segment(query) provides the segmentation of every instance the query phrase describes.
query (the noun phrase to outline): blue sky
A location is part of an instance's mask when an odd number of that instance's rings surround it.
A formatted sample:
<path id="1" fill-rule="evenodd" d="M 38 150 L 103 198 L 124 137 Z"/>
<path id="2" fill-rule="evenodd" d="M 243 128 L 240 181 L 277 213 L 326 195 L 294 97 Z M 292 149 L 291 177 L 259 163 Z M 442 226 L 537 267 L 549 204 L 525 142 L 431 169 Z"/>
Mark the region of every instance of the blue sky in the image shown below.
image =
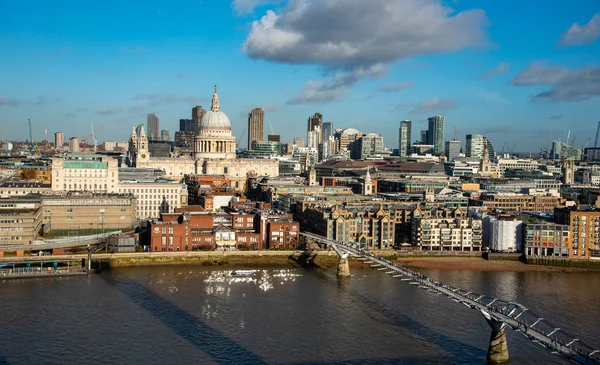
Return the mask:
<path id="1" fill-rule="evenodd" d="M 516 144 L 516 151 L 538 151 L 556 139 L 565 141 L 569 130 L 577 146 L 592 145 L 600 115 L 600 2 L 593 0 L 564 1 L 418 0 L 389 1 L 379 0 L 280 1 L 256 0 L 103 1 L 31 1 L 0 1 L 0 128 L 8 140 L 28 139 L 27 118 L 32 120 L 35 141 L 44 139 L 44 128 L 50 136 L 56 131 L 80 138 L 90 134 L 89 120 L 104 127 L 98 134 L 98 140 L 126 140 L 132 126 L 146 121 L 146 114 L 154 112 L 161 118 L 161 128 L 168 128 L 173 136 L 180 118 L 189 118 L 194 104 L 209 108 L 213 85 L 218 84 L 222 110 L 228 114 L 235 134 L 239 139 L 247 122 L 247 112 L 254 107 L 264 107 L 266 119 L 286 142 L 297 136 L 305 137 L 307 116 L 318 111 L 337 128 L 350 127 L 383 134 L 387 147 L 397 147 L 399 121 L 413 119 L 413 140 L 426 125 L 426 117 L 436 114 L 446 115 L 445 137 L 452 139 L 454 125 L 462 142 L 466 133 L 482 133 L 490 138 L 498 151 L 506 141 L 509 149 Z"/>

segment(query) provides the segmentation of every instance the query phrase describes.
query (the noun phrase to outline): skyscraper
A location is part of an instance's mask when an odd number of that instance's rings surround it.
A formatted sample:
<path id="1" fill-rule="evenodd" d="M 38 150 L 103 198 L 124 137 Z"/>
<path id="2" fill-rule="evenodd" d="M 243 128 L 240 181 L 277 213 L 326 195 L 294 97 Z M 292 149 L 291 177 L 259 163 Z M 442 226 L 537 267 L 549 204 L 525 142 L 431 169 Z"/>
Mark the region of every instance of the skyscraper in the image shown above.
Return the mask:
<path id="1" fill-rule="evenodd" d="M 466 157 L 471 157 L 482 158 L 484 154 L 484 150 L 487 148 L 489 158 L 493 158 L 495 153 L 492 145 L 488 138 L 484 136 L 477 134 L 466 134 L 466 140 L 465 153 Z"/>
<path id="2" fill-rule="evenodd" d="M 61 149 L 64 144 L 64 133 L 60 132 L 56 132 L 55 135 L 55 143 L 54 147 L 57 149 Z"/>
<path id="3" fill-rule="evenodd" d="M 445 141 L 445 152 L 446 156 L 448 159 L 448 161 L 453 161 L 457 158 L 460 157 L 460 150 L 461 148 L 460 141 L 456 140 Z"/>
<path id="4" fill-rule="evenodd" d="M 318 128 L 318 133 L 317 140 L 315 140 L 316 146 L 323 141 L 323 118 L 322 114 L 316 112 L 313 116 L 309 116 L 307 126 L 307 132 L 312 132 L 313 130 L 314 132 L 317 126 Z M 307 133 L 307 140 L 310 139 Z"/>
<path id="5" fill-rule="evenodd" d="M 411 120 L 405 120 L 401 121 L 399 131 L 399 143 L 398 147 L 399 151 L 399 156 L 404 157 L 409 156 L 411 149 Z"/>
<path id="6" fill-rule="evenodd" d="M 193 119 L 180 119 L 180 122 L 179 131 L 186 132 L 195 132 L 196 130 L 196 125 Z"/>
<path id="7" fill-rule="evenodd" d="M 148 139 L 151 140 L 160 140 L 159 120 L 159 116 L 158 118 L 155 113 L 152 113 L 147 115 L 147 121 Z"/>
<path id="8" fill-rule="evenodd" d="M 260 108 L 254 108 L 248 115 L 248 149 L 251 149 L 252 143 L 253 141 L 257 141 L 261 142 L 264 141 L 264 111 Z"/>
<path id="9" fill-rule="evenodd" d="M 202 106 L 194 106 L 192 110 L 192 119 L 194 124 L 194 128 L 195 128 L 194 132 L 197 132 L 200 126 L 200 124 L 202 117 L 206 114 L 206 110 L 203 109 Z"/>
<path id="10" fill-rule="evenodd" d="M 170 134 L 168 129 L 162 129 L 161 132 L 161 141 L 170 141 Z"/>
<path id="11" fill-rule="evenodd" d="M 293 144 L 299 147 L 304 147 L 305 145 L 305 141 L 303 137 L 295 137 L 293 140 Z"/>
<path id="12" fill-rule="evenodd" d="M 438 155 L 442 153 L 444 149 L 444 125 L 445 117 L 440 115 L 436 115 L 428 118 L 429 125 L 427 137 L 427 143 L 434 146 L 433 150 L 435 155 Z"/>
<path id="13" fill-rule="evenodd" d="M 323 137 L 322 135 L 323 141 L 327 141 L 329 138 L 329 137 L 334 135 L 333 122 L 324 122 L 322 128 Z"/>
<path id="14" fill-rule="evenodd" d="M 420 143 L 423 144 L 427 144 L 428 142 L 428 131 L 426 130 L 421 130 L 420 135 Z"/>

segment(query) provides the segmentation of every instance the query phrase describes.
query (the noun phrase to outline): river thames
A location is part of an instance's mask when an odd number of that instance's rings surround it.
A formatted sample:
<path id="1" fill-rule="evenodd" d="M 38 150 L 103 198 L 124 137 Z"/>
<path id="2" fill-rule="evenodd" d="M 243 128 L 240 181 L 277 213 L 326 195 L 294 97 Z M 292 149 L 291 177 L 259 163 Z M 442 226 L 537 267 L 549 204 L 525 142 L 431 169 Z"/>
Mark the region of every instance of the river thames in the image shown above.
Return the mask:
<path id="1" fill-rule="evenodd" d="M 352 269 L 352 277 L 338 280 L 335 269 L 260 269 L 251 277 L 227 277 L 228 269 L 193 266 L 157 266 L 115 269 L 87 277 L 58 278 L 0 282 L 2 321 L 0 328 L 0 364 L 112 363 L 117 364 L 178 363 L 187 364 L 484 364 L 490 332 L 488 325 L 479 313 L 444 297 L 420 289 L 371 269 Z M 600 346 L 600 275 L 596 273 L 444 271 L 439 270 L 422 270 L 425 274 L 436 280 L 471 291 L 519 302 L 595 347 Z M 507 331 L 511 364 L 566 364 L 570 362 L 531 342 L 516 332 Z"/>

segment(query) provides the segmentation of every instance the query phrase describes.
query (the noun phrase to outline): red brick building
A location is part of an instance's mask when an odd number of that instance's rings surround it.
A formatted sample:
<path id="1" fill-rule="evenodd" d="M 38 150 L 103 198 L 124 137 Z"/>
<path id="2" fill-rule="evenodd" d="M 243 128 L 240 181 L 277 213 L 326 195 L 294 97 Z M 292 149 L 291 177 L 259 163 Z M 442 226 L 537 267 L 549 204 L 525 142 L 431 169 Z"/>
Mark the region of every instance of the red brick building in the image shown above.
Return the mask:
<path id="1" fill-rule="evenodd" d="M 150 250 L 154 252 L 204 250 L 266 249 L 289 248 L 297 248 L 299 238 L 299 224 L 291 219 L 290 215 L 260 212 L 258 213 L 239 211 L 224 213 L 205 212 L 192 208 L 192 211 L 163 214 L 160 220 L 149 221 L 150 243 Z"/>
<path id="2" fill-rule="evenodd" d="M 282 219 L 282 220 L 267 222 L 267 236 L 266 249 L 295 249 L 298 245 L 298 240 L 300 231 L 299 227 L 299 223 L 289 219 Z"/>

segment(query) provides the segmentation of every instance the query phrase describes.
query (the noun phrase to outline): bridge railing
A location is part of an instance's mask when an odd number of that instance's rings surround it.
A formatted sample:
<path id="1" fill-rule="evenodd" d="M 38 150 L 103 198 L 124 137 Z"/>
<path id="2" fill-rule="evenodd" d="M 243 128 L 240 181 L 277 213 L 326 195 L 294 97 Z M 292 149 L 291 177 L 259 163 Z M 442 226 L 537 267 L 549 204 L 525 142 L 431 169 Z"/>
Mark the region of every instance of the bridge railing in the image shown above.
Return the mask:
<path id="1" fill-rule="evenodd" d="M 586 344 L 582 341 L 531 311 L 523 305 L 518 303 L 495 298 L 453 287 L 449 285 L 437 282 L 415 271 L 398 264 L 390 262 L 371 252 L 351 244 L 337 242 L 311 234 L 305 235 L 313 239 L 318 240 L 328 245 L 336 246 L 356 255 L 362 256 L 382 264 L 389 268 L 393 268 L 402 274 L 430 289 L 449 295 L 448 291 L 453 293 L 452 297 L 457 301 L 461 297 L 465 299 L 465 303 L 472 305 L 476 303 L 485 307 L 487 311 L 505 316 L 513 320 L 513 324 L 507 323 L 512 329 L 520 332 L 527 337 L 532 338 L 545 347 L 551 347 L 566 355 L 578 355 L 581 360 L 590 360 L 595 363 L 600 363 L 600 351 Z M 532 331 L 546 337 L 545 343 L 537 341 L 532 335 Z M 442 287 L 446 292 L 440 290 Z"/>
<path id="2" fill-rule="evenodd" d="M 600 352 L 595 350 L 592 346 L 587 345 L 576 337 L 531 311 L 521 304 L 498 299 L 492 297 L 464 291 L 456 288 L 455 292 L 460 294 L 466 298 L 473 300 L 488 307 L 490 311 L 501 314 L 511 318 L 517 322 L 521 327 L 512 329 L 523 332 L 526 336 L 528 330 L 533 330 L 547 337 L 556 344 L 561 345 L 577 353 L 596 361 L 600 361 Z"/>
<path id="3" fill-rule="evenodd" d="M 56 245 L 72 243 L 76 243 L 106 238 L 112 235 L 118 234 L 122 232 L 121 230 L 116 230 L 118 231 L 113 231 L 97 234 L 82 236 L 76 236 L 59 238 L 55 239 L 41 240 L 36 240 L 32 241 L 31 246 L 44 245 L 50 245 L 54 244 Z"/>

